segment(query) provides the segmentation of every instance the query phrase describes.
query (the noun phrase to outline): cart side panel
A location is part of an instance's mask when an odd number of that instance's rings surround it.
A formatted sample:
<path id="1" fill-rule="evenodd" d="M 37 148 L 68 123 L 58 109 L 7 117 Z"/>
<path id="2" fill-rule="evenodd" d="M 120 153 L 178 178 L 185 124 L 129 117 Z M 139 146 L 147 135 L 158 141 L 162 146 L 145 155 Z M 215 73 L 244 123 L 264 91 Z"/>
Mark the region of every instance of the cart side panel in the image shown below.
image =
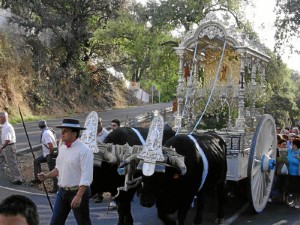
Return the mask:
<path id="1" fill-rule="evenodd" d="M 250 136 L 253 134 L 242 132 L 218 132 L 218 133 L 224 140 L 227 146 L 227 180 L 236 181 L 238 181 L 247 177 L 248 160 L 249 158 L 250 142 L 246 140 L 250 140 Z"/>
<path id="2" fill-rule="evenodd" d="M 249 155 L 248 154 L 244 154 L 238 153 L 239 154 L 235 154 L 227 155 L 227 180 L 236 181 L 238 181 L 247 177 L 247 171 Z"/>

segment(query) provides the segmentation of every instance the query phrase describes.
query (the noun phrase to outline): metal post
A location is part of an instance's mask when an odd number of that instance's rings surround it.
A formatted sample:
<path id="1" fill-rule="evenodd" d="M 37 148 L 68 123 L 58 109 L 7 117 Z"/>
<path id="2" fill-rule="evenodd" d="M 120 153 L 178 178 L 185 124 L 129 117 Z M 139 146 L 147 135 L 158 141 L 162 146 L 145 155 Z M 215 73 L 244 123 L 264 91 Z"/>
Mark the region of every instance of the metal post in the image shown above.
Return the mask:
<path id="1" fill-rule="evenodd" d="M 158 92 L 159 104 L 160 102 L 160 98 L 161 96 L 159 90 Z"/>
<path id="2" fill-rule="evenodd" d="M 135 127 L 137 126 L 137 121 L 135 117 L 133 117 L 132 120 L 132 126 Z"/>
<path id="3" fill-rule="evenodd" d="M 151 87 L 152 91 L 151 89 L 152 93 L 152 105 L 153 103 L 153 95 L 154 89 L 153 91 L 154 88 L 152 83 Z"/>

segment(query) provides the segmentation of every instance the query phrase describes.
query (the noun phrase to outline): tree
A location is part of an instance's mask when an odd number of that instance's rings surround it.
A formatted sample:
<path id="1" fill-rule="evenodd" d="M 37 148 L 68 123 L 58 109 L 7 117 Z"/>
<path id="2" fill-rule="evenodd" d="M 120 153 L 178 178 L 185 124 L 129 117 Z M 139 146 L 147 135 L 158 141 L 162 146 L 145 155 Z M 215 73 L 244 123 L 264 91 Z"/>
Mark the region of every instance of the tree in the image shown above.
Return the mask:
<path id="1" fill-rule="evenodd" d="M 275 49 L 278 51 L 283 50 L 283 47 L 289 47 L 287 48 L 291 51 L 290 52 L 296 51 L 295 52 L 299 53 L 299 49 L 295 49 L 295 47 L 293 43 L 295 39 L 300 37 L 300 31 L 299 27 L 300 23 L 300 1 L 298 0 L 277 0 L 276 7 L 276 20 L 275 25 L 277 29 L 275 36 L 276 42 Z"/>
<path id="2" fill-rule="evenodd" d="M 220 11 L 227 12 L 233 15 L 238 25 L 242 25 L 240 21 L 241 16 L 239 12 L 239 8 L 244 4 L 248 4 L 248 1 L 241 2 L 237 0 L 219 0 L 215 1 L 209 0 L 167 0 L 158 2 L 151 0 L 153 1 L 148 1 L 146 7 L 144 7 L 140 4 L 133 4 L 132 9 L 136 14 L 136 15 L 140 21 L 149 22 L 153 28 L 160 29 L 166 31 L 183 28 L 185 32 L 191 29 L 193 25 L 198 23 L 202 19 L 206 16 L 205 15 L 212 11 Z"/>
<path id="3" fill-rule="evenodd" d="M 127 12 L 123 11 L 118 18 L 112 21 L 108 22 L 106 29 L 99 28 L 95 33 L 93 38 L 91 40 L 91 44 L 94 52 L 103 57 L 107 61 L 109 61 L 111 65 L 120 70 L 131 71 L 131 80 L 134 81 L 139 82 L 142 76 L 149 78 L 151 77 L 144 75 L 152 65 L 153 58 L 158 57 L 159 52 L 163 48 L 160 44 L 173 38 L 169 35 L 159 32 L 155 32 L 144 25 L 137 22 L 134 17 Z"/>
<path id="4" fill-rule="evenodd" d="M 291 121 L 295 126 L 295 122 L 299 116 L 299 105 L 297 105 L 297 95 L 294 93 L 297 93 L 295 83 L 292 78 L 292 74 L 285 63 L 281 60 L 282 59 L 271 52 L 267 53 L 272 56 L 266 70 L 266 80 L 269 86 L 268 90 L 268 94 L 269 98 L 266 103 L 265 108 L 265 112 L 270 114 L 274 117 L 277 124 L 284 123 L 285 126 L 291 125 Z"/>
<path id="5" fill-rule="evenodd" d="M 118 9 L 122 6 L 124 0 L 113 0 L 115 1 L 105 0 L 98 1 L 96 0 L 42 0 L 38 1 L 32 0 L 24 0 L 20 1 L 12 0 L 4 0 L 0 2 L 4 8 L 10 8 L 12 13 L 11 22 L 16 23 L 25 29 L 27 36 L 33 36 L 38 37 L 43 31 L 51 31 L 54 39 L 56 47 L 65 49 L 65 54 L 62 54 L 60 61 L 62 66 L 66 68 L 69 66 L 72 61 L 75 62 L 80 58 L 82 53 L 87 53 L 81 50 L 87 46 L 89 38 L 91 37 L 93 30 L 97 27 L 105 27 L 109 18 L 114 18 Z"/>

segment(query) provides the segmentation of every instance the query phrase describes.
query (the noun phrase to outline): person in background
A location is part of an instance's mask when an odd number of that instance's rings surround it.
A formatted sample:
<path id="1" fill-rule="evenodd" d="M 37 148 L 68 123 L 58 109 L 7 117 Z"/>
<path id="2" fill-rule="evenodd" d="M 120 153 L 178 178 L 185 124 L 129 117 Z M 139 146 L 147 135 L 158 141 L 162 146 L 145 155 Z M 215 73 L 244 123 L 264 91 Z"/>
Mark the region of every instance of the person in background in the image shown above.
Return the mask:
<path id="1" fill-rule="evenodd" d="M 100 117 L 98 121 L 97 135 L 96 140 L 97 140 L 97 144 L 99 143 L 103 143 L 104 139 L 106 138 L 109 133 L 109 131 L 105 128 L 103 127 L 102 120 Z M 103 193 L 102 191 L 98 191 L 95 195 L 93 192 L 92 196 L 93 194 L 92 198 L 94 203 L 101 203 L 103 199 Z M 92 190 L 98 190 L 96 182 L 92 182 Z M 98 171 L 98 168 L 94 168 L 94 173 L 93 177 L 95 177 L 97 175 Z M 102 169 L 100 168 L 99 168 L 100 171 Z"/>
<path id="2" fill-rule="evenodd" d="M 34 202 L 30 199 L 22 195 L 13 195 L 6 197 L 0 204 L 0 224 L 3 225 L 39 225 L 39 216 L 38 212 L 37 207 Z"/>
<path id="3" fill-rule="evenodd" d="M 288 149 L 292 148 L 292 142 L 295 136 L 295 133 L 289 133 L 288 136 L 287 147 Z"/>
<path id="4" fill-rule="evenodd" d="M 298 209 L 300 208 L 300 178 L 299 174 L 300 156 L 300 139 L 295 137 L 292 141 L 292 148 L 288 149 L 287 152 L 288 172 L 289 176 L 288 177 L 288 181 L 289 199 L 290 204 L 289 205 Z"/>
<path id="5" fill-rule="evenodd" d="M 287 134 L 282 134 L 281 136 L 283 140 L 284 138 L 287 142 L 289 139 L 289 138 Z"/>
<path id="6" fill-rule="evenodd" d="M 285 202 L 288 191 L 288 174 L 282 174 L 282 169 L 284 165 L 287 166 L 287 150 L 286 146 L 287 142 L 285 139 L 278 139 L 276 161 L 276 173 L 274 181 L 274 190 L 272 190 L 273 194 L 273 198 L 277 198 L 281 200 L 279 201 Z"/>
<path id="7" fill-rule="evenodd" d="M 280 127 L 276 127 L 276 133 L 279 134 L 280 134 L 282 129 Z"/>
<path id="8" fill-rule="evenodd" d="M 289 128 L 285 128 L 283 129 L 282 129 L 281 133 L 287 135 L 290 133 L 289 130 Z"/>
<path id="9" fill-rule="evenodd" d="M 37 183 L 41 183 L 41 182 L 38 178 L 38 173 L 41 172 L 41 163 L 43 163 L 47 162 L 48 167 L 51 172 L 55 167 L 54 148 L 58 148 L 57 147 L 56 139 L 52 131 L 49 130 L 47 126 L 47 122 L 44 120 L 38 121 L 38 125 L 41 130 L 40 142 L 42 145 L 42 154 L 34 160 L 34 180 L 31 180 L 31 183 L 35 184 Z M 56 193 L 58 190 L 58 186 L 57 181 L 58 183 L 57 177 L 53 177 L 53 190 L 50 190 L 49 193 Z"/>
<path id="10" fill-rule="evenodd" d="M 113 119 L 111 122 L 111 130 L 114 131 L 112 130 L 116 129 L 120 127 L 120 121 L 117 119 Z M 115 209 L 117 208 L 117 204 L 115 200 L 114 200 L 110 202 L 109 208 L 111 209 Z"/>
<path id="11" fill-rule="evenodd" d="M 8 116 L 7 112 L 0 112 L 0 123 L 2 126 L 1 138 L 2 144 L 0 148 L 0 170 L 4 171 L 5 162 L 10 170 L 10 174 L 13 178 L 14 179 L 10 182 L 13 184 L 17 185 L 21 185 L 22 183 L 22 179 L 19 168 L 18 167 L 16 155 L 16 138 L 15 131 L 13 127 L 9 122 L 8 120 Z"/>
<path id="12" fill-rule="evenodd" d="M 111 128 L 112 130 L 116 129 L 120 127 L 120 121 L 117 119 L 115 119 L 111 121 Z"/>
<path id="13" fill-rule="evenodd" d="M 299 131 L 298 127 L 293 127 L 290 132 L 290 133 L 294 133 L 297 137 L 299 135 Z"/>
<path id="14" fill-rule="evenodd" d="M 105 128 L 103 127 L 102 120 L 100 117 L 98 121 L 97 135 L 96 140 L 97 138 L 97 143 L 103 143 L 104 139 L 106 138 L 109 133 L 109 131 Z"/>
<path id="15" fill-rule="evenodd" d="M 80 131 L 87 129 L 80 126 L 79 120 L 68 118 L 63 120 L 62 125 L 56 127 L 61 129 L 61 139 L 64 143 L 59 146 L 59 153 L 56 160 L 56 167 L 51 171 L 47 173 L 39 173 L 38 178 L 42 181 L 48 178 L 58 177 L 58 181 L 59 189 L 56 196 L 52 218 L 50 224 L 53 225 L 64 225 L 70 211 L 72 208 L 77 224 L 91 225 L 89 206 L 90 190 L 90 185 L 93 179 L 93 153 L 91 149 L 79 139 Z"/>

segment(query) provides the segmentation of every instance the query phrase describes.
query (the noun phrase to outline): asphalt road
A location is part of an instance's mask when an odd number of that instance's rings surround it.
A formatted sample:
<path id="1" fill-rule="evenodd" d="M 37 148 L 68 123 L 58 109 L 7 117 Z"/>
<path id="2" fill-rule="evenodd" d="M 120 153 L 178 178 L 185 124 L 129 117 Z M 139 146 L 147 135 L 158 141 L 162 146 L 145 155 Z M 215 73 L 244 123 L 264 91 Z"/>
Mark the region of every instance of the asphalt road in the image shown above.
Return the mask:
<path id="1" fill-rule="evenodd" d="M 226 203 L 225 212 L 225 220 L 224 224 L 229 225 L 243 225 L 247 224 L 256 225 L 279 225 L 283 224 L 290 225 L 300 225 L 300 210 L 295 209 L 283 204 L 269 203 L 263 212 L 259 214 L 252 213 L 245 199 L 237 198 L 232 198 Z M 0 175 L 0 201 L 10 194 L 19 194 L 27 196 L 35 202 L 38 208 L 40 219 L 40 225 L 48 225 L 51 218 L 52 212 L 46 197 L 45 194 L 30 187 L 24 185 L 18 186 L 13 186 L 3 180 L 3 175 Z M 96 203 L 90 202 L 90 212 L 92 224 L 97 225 L 116 225 L 118 216 L 116 210 L 107 210 L 109 199 L 105 198 L 102 203 Z M 135 197 L 132 203 L 132 211 L 134 219 L 134 225 L 162 225 L 161 221 L 157 218 L 155 207 L 149 208 L 144 208 L 140 206 L 138 197 Z M 208 197 L 204 208 L 203 219 L 203 225 L 213 225 L 216 212 L 216 199 L 212 196 Z M 186 221 L 186 225 L 193 225 L 192 220 L 195 212 L 195 208 L 191 208 Z M 71 211 L 66 224 L 67 225 L 72 225 L 77 224 Z M 55 195 L 50 195 L 51 202 L 54 204 Z"/>

